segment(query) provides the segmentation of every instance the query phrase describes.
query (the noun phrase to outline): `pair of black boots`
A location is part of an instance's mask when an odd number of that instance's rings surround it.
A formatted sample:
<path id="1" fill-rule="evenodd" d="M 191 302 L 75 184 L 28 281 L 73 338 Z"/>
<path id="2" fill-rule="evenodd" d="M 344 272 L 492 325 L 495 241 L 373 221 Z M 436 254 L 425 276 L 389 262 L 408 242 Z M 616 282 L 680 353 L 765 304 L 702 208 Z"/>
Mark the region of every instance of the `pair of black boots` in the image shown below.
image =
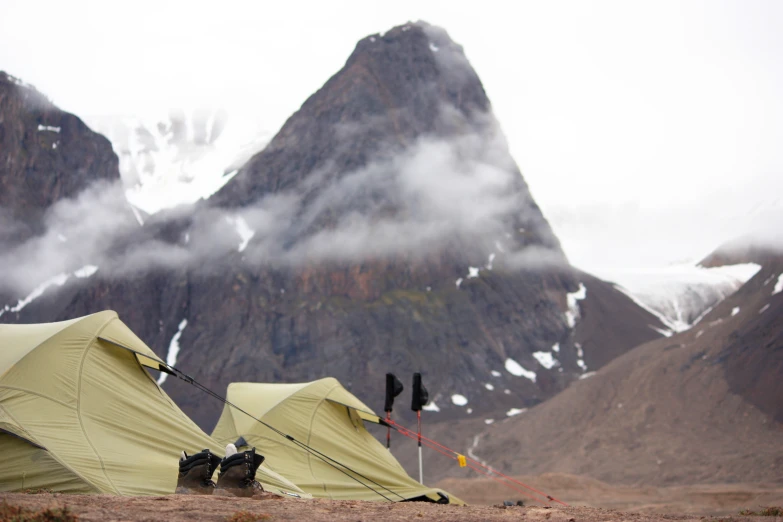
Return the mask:
<path id="1" fill-rule="evenodd" d="M 222 459 L 207 449 L 189 457 L 183 450 L 179 465 L 179 470 L 176 494 L 200 494 L 205 495 L 218 494 L 242 497 L 250 497 L 257 493 L 264 493 L 263 487 L 255 479 L 256 471 L 264 460 L 264 456 L 256 453 L 255 448 L 242 452 L 237 452 L 231 444 L 227 449 L 227 456 Z M 212 476 L 219 463 L 219 471 L 217 483 L 212 480 Z"/>

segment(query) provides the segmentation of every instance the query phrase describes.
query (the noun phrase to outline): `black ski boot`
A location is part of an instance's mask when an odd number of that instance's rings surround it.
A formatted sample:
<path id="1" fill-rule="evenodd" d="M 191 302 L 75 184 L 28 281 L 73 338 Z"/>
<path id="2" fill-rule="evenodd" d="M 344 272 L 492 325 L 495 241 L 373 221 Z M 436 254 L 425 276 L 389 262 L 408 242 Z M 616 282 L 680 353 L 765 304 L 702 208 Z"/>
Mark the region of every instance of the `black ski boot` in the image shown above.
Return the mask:
<path id="1" fill-rule="evenodd" d="M 216 491 L 219 494 L 241 497 L 250 497 L 257 493 L 263 493 L 264 489 L 255 479 L 257 469 L 266 458 L 256 452 L 254 447 L 251 450 L 230 454 L 221 461 Z"/>
<path id="2" fill-rule="evenodd" d="M 176 492 L 178 494 L 191 494 L 210 495 L 215 491 L 216 485 L 211 478 L 217 466 L 220 462 L 220 457 L 212 453 L 207 448 L 202 451 L 189 457 L 183 450 L 179 463 L 179 471 Z"/>

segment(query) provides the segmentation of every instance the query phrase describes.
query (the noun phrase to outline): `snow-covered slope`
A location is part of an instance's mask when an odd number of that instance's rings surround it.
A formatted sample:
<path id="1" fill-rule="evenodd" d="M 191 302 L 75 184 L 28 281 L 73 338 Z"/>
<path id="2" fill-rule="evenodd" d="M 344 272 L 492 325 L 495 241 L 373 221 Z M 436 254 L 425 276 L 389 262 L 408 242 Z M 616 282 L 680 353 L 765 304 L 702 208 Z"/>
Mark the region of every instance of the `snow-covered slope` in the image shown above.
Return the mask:
<path id="1" fill-rule="evenodd" d="M 224 110 L 178 110 L 167 113 L 138 116 L 109 116 L 86 118 L 91 127 L 109 138 L 120 160 L 120 169 L 129 203 L 150 214 L 162 209 L 207 198 L 225 185 L 248 159 L 266 145 L 272 135 L 250 118 L 230 118 Z"/>
<path id="2" fill-rule="evenodd" d="M 693 264 L 680 264 L 660 268 L 637 270 L 614 274 L 613 280 L 617 283 L 617 288 L 627 294 L 639 304 L 660 318 L 669 328 L 665 335 L 686 330 L 698 322 L 700 318 L 721 301 L 736 291 L 760 270 L 761 266 L 753 263 L 747 263 L 710 268 L 706 268 Z"/>

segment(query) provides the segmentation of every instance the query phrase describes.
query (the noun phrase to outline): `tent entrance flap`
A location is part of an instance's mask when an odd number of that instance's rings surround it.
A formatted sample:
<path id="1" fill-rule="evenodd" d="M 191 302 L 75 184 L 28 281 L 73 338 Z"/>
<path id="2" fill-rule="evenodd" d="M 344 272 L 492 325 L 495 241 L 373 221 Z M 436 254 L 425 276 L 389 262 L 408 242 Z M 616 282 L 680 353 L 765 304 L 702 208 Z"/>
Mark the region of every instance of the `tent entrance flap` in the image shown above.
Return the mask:
<path id="1" fill-rule="evenodd" d="M 175 376 L 176 374 L 168 368 L 168 365 L 157 359 L 116 342 L 99 336 L 99 340 L 129 351 L 135 354 L 139 363 L 143 366 Z"/>
<path id="2" fill-rule="evenodd" d="M 31 439 L 13 431 L 12 431 L 1 425 L 0 426 L 0 434 L 5 434 L 23 441 L 29 444 L 34 447 L 42 450 L 46 450 L 46 448 Z"/>
<path id="3" fill-rule="evenodd" d="M 381 419 L 373 413 L 359 409 L 354 406 L 338 401 L 332 399 L 326 398 L 325 400 L 329 402 L 346 408 L 350 411 L 354 412 L 363 420 L 377 424 L 381 424 Z"/>

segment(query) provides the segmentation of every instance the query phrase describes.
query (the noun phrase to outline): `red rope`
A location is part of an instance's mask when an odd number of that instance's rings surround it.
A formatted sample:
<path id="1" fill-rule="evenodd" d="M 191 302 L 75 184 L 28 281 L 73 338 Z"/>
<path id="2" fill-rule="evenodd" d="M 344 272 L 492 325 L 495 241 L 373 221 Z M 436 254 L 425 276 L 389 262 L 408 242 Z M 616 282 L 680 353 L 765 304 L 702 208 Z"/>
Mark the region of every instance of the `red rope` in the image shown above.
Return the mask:
<path id="1" fill-rule="evenodd" d="M 470 464 L 467 466 L 480 474 L 497 481 L 514 490 L 526 495 L 530 495 L 530 493 L 504 481 L 502 478 L 494 476 L 483 470 Z M 458 457 L 448 453 L 427 441 L 423 441 L 424 445 L 453 460 L 458 460 Z M 412 440 L 416 440 L 416 436 L 410 430 L 404 429 L 399 432 Z M 544 499 L 544 503 L 548 505 L 549 498 L 546 495 L 542 494 L 540 496 Z M 475 462 L 474 459 L 470 459 L 470 460 Z"/>
<path id="2" fill-rule="evenodd" d="M 531 491 L 544 498 L 558 503 L 565 506 L 569 505 L 543 492 L 531 487 L 524 483 L 507 475 L 466 455 L 466 459 L 489 471 L 489 472 L 499 476 L 499 477 L 492 476 L 482 471 L 471 465 L 469 467 L 492 479 L 497 480 L 508 487 L 520 491 L 522 491 L 506 482 L 506 480 L 510 481 L 519 485 L 530 491 Z M 435 449 L 440 453 L 449 457 L 456 461 L 460 453 L 431 439 L 420 435 L 421 439 L 426 442 L 428 448 Z M 413 436 L 414 432 L 395 422 L 390 420 L 389 423 L 402 434 L 410 438 L 414 438 Z"/>

